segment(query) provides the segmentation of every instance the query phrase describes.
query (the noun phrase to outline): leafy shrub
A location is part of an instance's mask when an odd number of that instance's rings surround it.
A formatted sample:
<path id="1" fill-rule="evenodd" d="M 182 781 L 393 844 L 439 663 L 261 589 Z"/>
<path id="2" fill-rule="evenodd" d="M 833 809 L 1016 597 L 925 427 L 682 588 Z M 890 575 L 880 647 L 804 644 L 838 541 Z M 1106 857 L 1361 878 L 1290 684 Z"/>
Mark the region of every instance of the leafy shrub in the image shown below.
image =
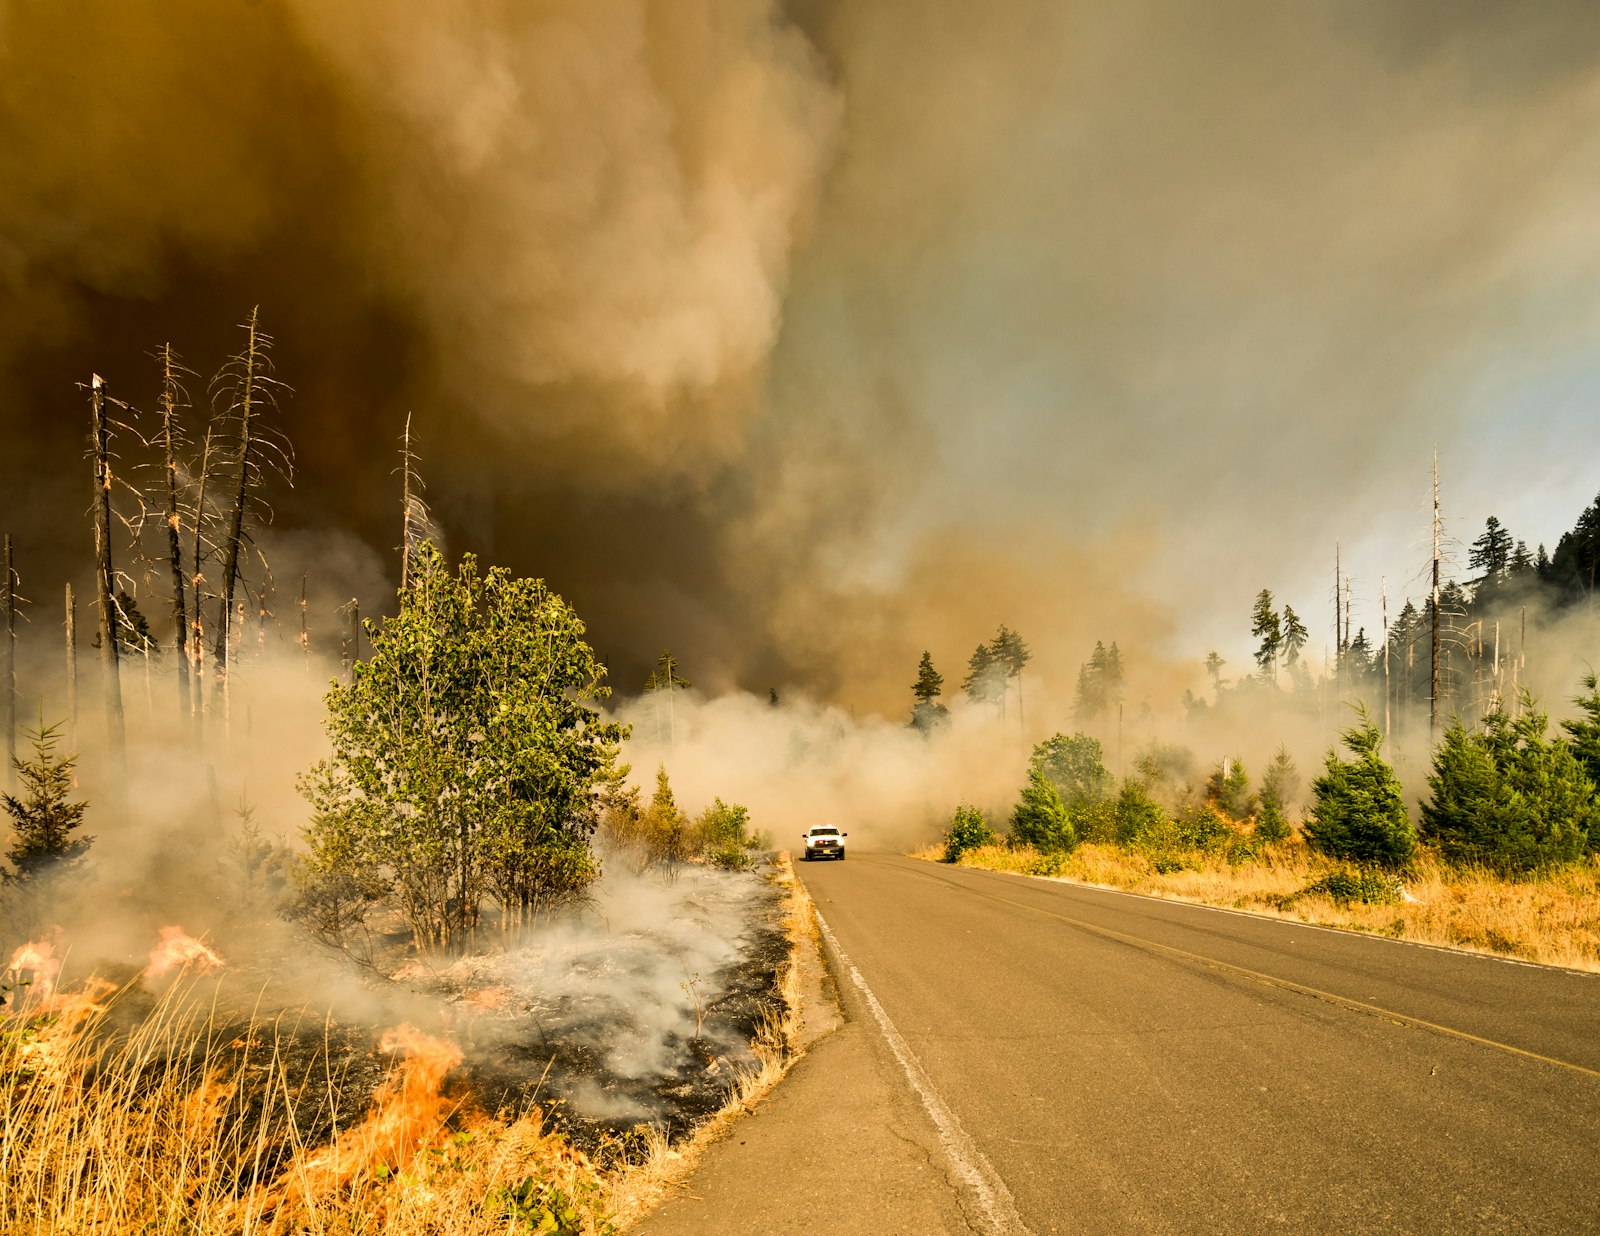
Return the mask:
<path id="1" fill-rule="evenodd" d="M 1211 850 L 1220 848 L 1234 838 L 1236 834 L 1228 822 L 1208 802 L 1195 805 L 1181 813 L 1177 819 L 1177 843 L 1184 848 L 1199 850 Z"/>
<path id="2" fill-rule="evenodd" d="M 957 808 L 946 834 L 943 861 L 947 863 L 957 863 L 966 850 L 993 844 L 997 840 L 982 812 L 975 807 L 963 804 Z"/>
<path id="3" fill-rule="evenodd" d="M 1478 863 L 1507 874 L 1518 874 L 1571 862 L 1581 855 L 1591 834 L 1600 829 L 1600 810 L 1595 803 L 1595 787 L 1570 746 L 1547 735 L 1548 719 L 1524 697 L 1524 711 L 1515 719 L 1500 710 L 1485 717 L 1479 730 L 1469 732 L 1459 720 L 1450 726 L 1436 750 L 1429 780 L 1433 801 L 1422 808 L 1424 831 L 1449 862 Z"/>
<path id="4" fill-rule="evenodd" d="M 1164 850 L 1147 854 L 1147 858 L 1155 872 L 1162 875 L 1173 874 L 1193 868 L 1193 861 L 1180 853 L 1170 850 Z"/>
<path id="5" fill-rule="evenodd" d="M 1033 856 L 1026 860 L 1022 867 L 1023 872 L 1031 875 L 1052 877 L 1059 876 L 1066 866 L 1066 854 L 1061 851 L 1050 851 Z"/>
<path id="6" fill-rule="evenodd" d="M 748 832 L 749 813 L 747 808 L 738 804 L 726 804 L 718 797 L 702 814 L 698 822 L 698 829 L 705 857 L 712 865 L 729 870 L 745 870 L 753 865 L 754 838 Z"/>
<path id="7" fill-rule="evenodd" d="M 1011 818 L 1011 836 L 1019 842 L 1032 845 L 1040 851 L 1068 851 L 1077 844 L 1077 835 L 1065 804 L 1055 785 L 1036 760 L 1029 774 L 1029 778 Z"/>
<path id="8" fill-rule="evenodd" d="M 1401 884 L 1392 873 L 1373 868 L 1337 869 L 1307 886 L 1299 895 L 1324 895 L 1341 904 L 1356 902 L 1379 905 L 1397 903 L 1400 898 Z"/>
<path id="9" fill-rule="evenodd" d="M 1417 836 L 1406 812 L 1400 784 L 1390 765 L 1379 756 L 1382 734 L 1363 711 L 1358 724 L 1345 732 L 1343 739 L 1355 759 L 1346 762 L 1331 748 L 1327 754 L 1324 774 L 1313 782 L 1315 801 L 1305 825 L 1306 838 L 1315 849 L 1336 859 L 1394 868 L 1407 863 L 1415 853 Z"/>

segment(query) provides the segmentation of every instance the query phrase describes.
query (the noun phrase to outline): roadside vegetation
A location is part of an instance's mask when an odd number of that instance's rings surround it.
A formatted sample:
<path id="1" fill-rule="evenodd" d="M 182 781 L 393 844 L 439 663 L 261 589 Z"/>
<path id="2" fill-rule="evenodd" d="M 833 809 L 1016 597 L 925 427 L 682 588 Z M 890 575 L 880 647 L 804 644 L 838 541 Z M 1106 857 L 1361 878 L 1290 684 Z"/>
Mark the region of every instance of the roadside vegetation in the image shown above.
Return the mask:
<path id="1" fill-rule="evenodd" d="M 1434 750 L 1428 797 L 1414 820 L 1375 724 L 1362 712 L 1311 782 L 1300 819 L 1294 818 L 1302 779 L 1287 752 L 1280 750 L 1255 787 L 1241 762 L 1229 758 L 1202 772 L 1182 748 L 1152 747 L 1120 785 L 1104 768 L 1099 741 L 1082 733 L 1055 736 L 1037 745 L 1002 836 L 982 811 L 966 803 L 957 809 L 940 846 L 920 851 L 920 857 L 1111 887 L 1600 971 L 1600 808 L 1594 754 L 1600 747 L 1600 691 L 1591 676 L 1576 701 L 1580 713 L 1556 731 L 1528 695 L 1489 713 L 1477 725 L 1454 721 Z"/>

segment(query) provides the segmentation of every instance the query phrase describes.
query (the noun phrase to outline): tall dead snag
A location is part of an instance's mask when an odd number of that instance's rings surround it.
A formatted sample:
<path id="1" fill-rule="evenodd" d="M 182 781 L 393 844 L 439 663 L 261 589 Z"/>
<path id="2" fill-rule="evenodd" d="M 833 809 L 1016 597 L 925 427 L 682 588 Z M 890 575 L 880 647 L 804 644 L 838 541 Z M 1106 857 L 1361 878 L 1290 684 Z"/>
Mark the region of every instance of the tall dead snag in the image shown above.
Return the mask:
<path id="1" fill-rule="evenodd" d="M 185 371 L 175 356 L 171 343 L 166 343 L 157 354 L 162 368 L 162 388 L 160 398 L 160 424 L 158 442 L 162 450 L 165 479 L 163 498 L 172 586 L 175 657 L 177 668 L 181 712 L 190 709 L 190 694 L 187 640 L 188 622 L 184 565 L 182 555 L 178 452 L 183 441 L 177 410 L 187 404 L 179 378 Z"/>
<path id="2" fill-rule="evenodd" d="M 78 728 L 76 634 L 76 609 L 73 587 L 69 582 L 65 588 L 66 691 L 68 714 L 68 747 L 74 751 L 78 749 Z"/>
<path id="3" fill-rule="evenodd" d="M 111 430 L 102 378 L 97 374 L 90 379 L 95 491 L 94 523 L 96 550 L 96 587 L 101 658 L 108 719 L 108 742 L 114 761 L 122 761 L 124 746 L 124 719 L 119 670 L 119 630 L 116 611 L 115 580 L 112 558 L 112 507 Z"/>
<path id="4" fill-rule="evenodd" d="M 205 702 L 204 681 L 205 632 L 203 611 L 205 577 L 204 566 L 206 555 L 213 547 L 206 536 L 207 522 L 207 490 L 215 460 L 213 447 L 214 437 L 212 428 L 207 426 L 196 482 L 196 496 L 193 514 L 190 588 L 192 624 L 189 652 L 191 660 L 191 709 L 198 734 L 203 723 Z"/>
<path id="5" fill-rule="evenodd" d="M 344 606 L 340 607 L 339 612 L 346 620 L 346 629 L 343 637 L 341 662 L 344 678 L 347 683 L 354 681 L 353 667 L 360 655 L 360 615 L 358 599 L 353 598 Z"/>
<path id="6" fill-rule="evenodd" d="M 310 664 L 309 659 L 309 644 L 307 602 L 307 589 L 308 575 L 303 572 L 299 603 L 300 628 L 299 643 L 302 654 L 304 668 L 309 673 Z"/>
<path id="7" fill-rule="evenodd" d="M 0 567 L 4 579 L 0 583 L 0 604 L 4 617 L 4 646 L 0 661 L 0 724 L 4 728 L 6 752 L 6 784 L 14 787 L 16 747 L 16 705 L 17 701 L 15 651 L 16 583 L 11 536 L 7 533 L 3 539 L 3 562 Z"/>
<path id="8" fill-rule="evenodd" d="M 1430 742 L 1437 742 L 1438 717 L 1441 689 L 1441 593 L 1440 583 L 1441 561 L 1441 532 L 1437 450 L 1435 447 L 1433 458 L 1432 497 L 1431 621 L 1431 665 L 1429 731 Z"/>
<path id="9" fill-rule="evenodd" d="M 275 392 L 282 386 L 272 377 L 270 353 L 272 339 L 259 328 L 259 307 L 255 307 L 242 327 L 247 335 L 245 347 L 231 359 L 213 382 L 213 397 L 226 399 L 223 416 L 233 427 L 236 445 L 233 455 L 233 487 L 220 553 L 223 569 L 213 656 L 224 701 L 227 697 L 232 620 L 235 613 L 243 549 L 248 539 L 246 517 L 253 512 L 252 493 L 259 486 L 264 470 L 272 467 L 289 482 L 293 466 L 287 441 L 264 424 L 264 418 L 275 405 Z"/>
<path id="10" fill-rule="evenodd" d="M 418 457 L 414 451 L 411 430 L 411 415 L 408 411 L 402 441 L 400 473 L 403 479 L 402 506 L 401 591 L 406 591 L 415 573 L 415 561 L 423 542 L 437 543 L 438 539 L 431 513 L 423 496 L 425 488 L 417 469 Z"/>

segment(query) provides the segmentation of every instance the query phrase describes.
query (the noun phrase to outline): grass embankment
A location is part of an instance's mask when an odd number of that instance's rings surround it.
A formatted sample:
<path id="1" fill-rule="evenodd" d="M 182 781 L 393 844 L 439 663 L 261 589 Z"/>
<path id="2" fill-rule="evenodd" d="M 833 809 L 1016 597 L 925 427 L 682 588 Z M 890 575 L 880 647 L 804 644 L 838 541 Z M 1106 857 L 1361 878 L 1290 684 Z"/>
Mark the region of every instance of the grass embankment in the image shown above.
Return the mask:
<path id="1" fill-rule="evenodd" d="M 224 1021 L 186 977 L 167 988 L 129 1034 L 109 1032 L 128 1010 L 151 997 L 139 979 L 120 989 L 94 979 L 71 990 L 18 990 L 17 1007 L 0 1018 L 0 1229 L 8 1233 L 179 1233 L 344 1236 L 467 1236 L 518 1233 L 594 1236 L 623 1230 L 655 1204 L 669 1185 L 687 1172 L 704 1146 L 784 1075 L 795 1049 L 799 1014 L 796 951 L 812 928 L 809 902 L 784 860 L 775 879 L 785 889 L 790 955 L 781 983 L 782 1005 L 767 1018 L 752 1048 L 757 1064 L 732 1080 L 726 1107 L 677 1147 L 648 1127 L 591 1157 L 572 1147 L 535 1109 L 494 1115 L 474 1109 L 469 1095 L 451 1096 L 448 1079 L 461 1054 L 453 1044 L 402 1026 L 385 1039 L 395 1062 L 362 1120 L 337 1125 L 344 1079 L 283 1020 Z M 307 1133 L 333 1126 L 331 1139 Z"/>
<path id="2" fill-rule="evenodd" d="M 1313 886 L 1353 875 L 1350 869 L 1317 856 L 1296 840 L 1270 848 L 1256 860 L 1231 865 L 1224 855 L 1199 852 L 1185 857 L 1181 870 L 1121 846 L 1085 843 L 1068 854 L 1041 854 L 1030 847 L 984 846 L 964 852 L 959 865 L 1037 875 L 1169 898 L 1585 970 L 1600 971 L 1600 862 L 1595 859 L 1536 878 L 1506 879 L 1490 872 L 1451 868 L 1425 854 L 1400 878 L 1403 891 L 1394 902 L 1369 903 L 1335 898 Z M 913 856 L 934 861 L 943 859 L 943 847 L 927 847 Z"/>

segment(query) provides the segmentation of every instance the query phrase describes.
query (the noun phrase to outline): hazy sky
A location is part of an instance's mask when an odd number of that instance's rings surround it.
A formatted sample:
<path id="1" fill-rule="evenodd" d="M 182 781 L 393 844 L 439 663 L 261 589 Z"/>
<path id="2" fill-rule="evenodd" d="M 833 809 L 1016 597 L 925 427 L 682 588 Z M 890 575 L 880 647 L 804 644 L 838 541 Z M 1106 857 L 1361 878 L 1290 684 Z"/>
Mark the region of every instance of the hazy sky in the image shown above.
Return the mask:
<path id="1" fill-rule="evenodd" d="M 290 554 L 350 573 L 325 591 L 378 593 L 398 532 L 390 444 L 414 409 L 433 498 L 451 543 L 548 577 L 583 611 L 624 687 L 669 643 L 706 687 L 796 685 L 870 708 L 899 709 L 924 646 L 953 680 L 971 647 L 1005 620 L 1035 644 L 1041 676 L 1065 688 L 1098 637 L 1181 669 L 1215 646 L 1242 663 L 1252 596 L 1270 586 L 1327 641 L 1334 541 L 1355 576 L 1359 623 L 1376 628 L 1379 579 L 1419 597 L 1430 451 L 1437 442 L 1452 532 L 1469 542 L 1492 512 L 1531 544 L 1555 539 L 1600 490 L 1594 400 L 1600 389 L 1600 8 L 1587 0 L 996 3 L 725 0 L 504 0 L 446 9 L 418 0 L 122 0 L 116 4 L 0 2 L 0 514 L 44 589 L 88 543 L 79 382 L 96 370 L 135 403 L 154 403 L 145 351 L 168 339 L 209 372 L 255 302 L 276 335 L 302 480 L 278 505 Z"/>

